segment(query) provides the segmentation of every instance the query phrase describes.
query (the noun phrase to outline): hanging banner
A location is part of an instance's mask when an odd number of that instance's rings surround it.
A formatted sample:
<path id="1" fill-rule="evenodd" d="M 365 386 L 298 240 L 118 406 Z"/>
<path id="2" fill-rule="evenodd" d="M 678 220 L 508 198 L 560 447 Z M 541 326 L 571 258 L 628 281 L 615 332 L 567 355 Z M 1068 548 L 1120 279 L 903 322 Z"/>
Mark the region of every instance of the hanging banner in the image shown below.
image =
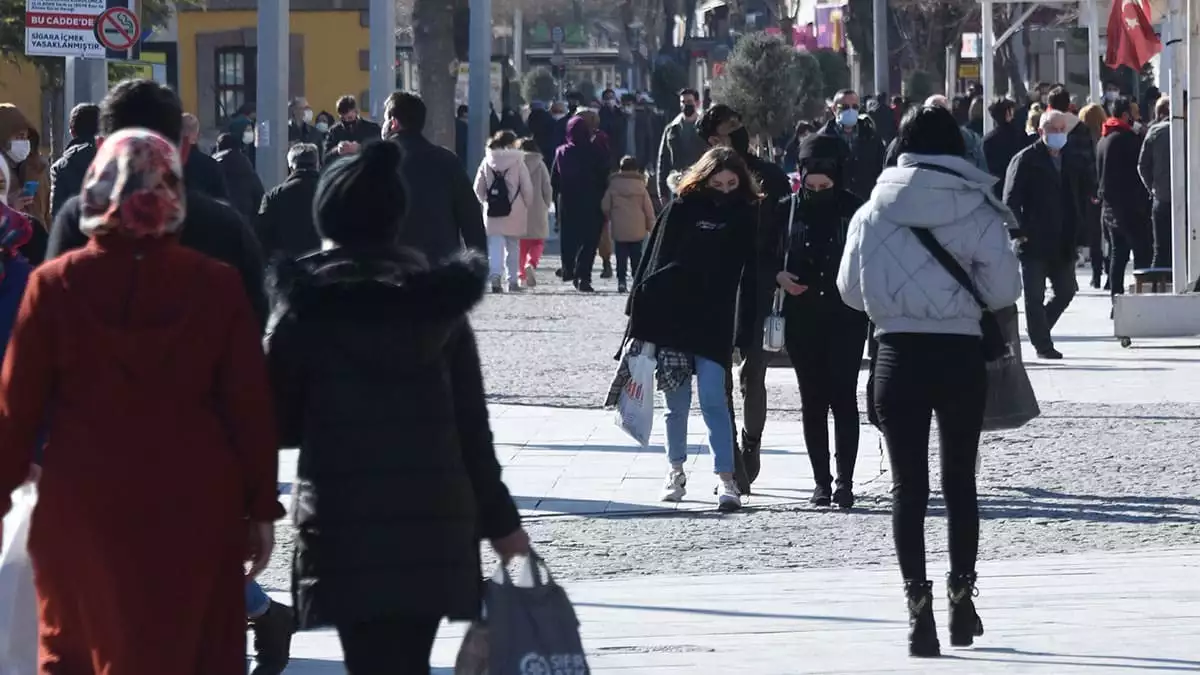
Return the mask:
<path id="1" fill-rule="evenodd" d="M 846 43 L 845 22 L 848 10 L 848 3 L 842 2 L 818 4 L 815 10 L 816 40 L 818 48 L 829 49 L 840 52 L 846 49 Z"/>

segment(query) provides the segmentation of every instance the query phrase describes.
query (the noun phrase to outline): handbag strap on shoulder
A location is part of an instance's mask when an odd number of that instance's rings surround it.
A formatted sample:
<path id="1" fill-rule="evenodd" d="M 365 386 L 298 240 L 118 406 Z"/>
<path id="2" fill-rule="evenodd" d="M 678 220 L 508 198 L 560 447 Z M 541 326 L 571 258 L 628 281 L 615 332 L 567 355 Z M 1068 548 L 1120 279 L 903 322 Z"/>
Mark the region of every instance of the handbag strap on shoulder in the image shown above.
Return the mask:
<path id="1" fill-rule="evenodd" d="M 984 312 L 991 311 L 978 289 L 962 265 L 946 250 L 929 230 L 921 228 L 909 228 L 920 242 L 929 252 L 936 261 L 969 293 Z"/>

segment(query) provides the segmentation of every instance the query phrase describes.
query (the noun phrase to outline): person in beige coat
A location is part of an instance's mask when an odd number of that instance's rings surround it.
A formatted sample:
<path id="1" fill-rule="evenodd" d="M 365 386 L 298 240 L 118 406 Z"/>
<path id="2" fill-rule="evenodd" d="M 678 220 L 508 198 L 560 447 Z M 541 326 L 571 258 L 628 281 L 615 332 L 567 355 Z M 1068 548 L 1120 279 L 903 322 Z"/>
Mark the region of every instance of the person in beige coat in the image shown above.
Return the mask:
<path id="1" fill-rule="evenodd" d="M 506 281 L 510 292 L 522 290 L 519 284 L 519 257 L 520 240 L 524 237 L 528 227 L 528 211 L 535 198 L 535 191 L 525 160 L 525 153 L 514 148 L 517 138 L 512 131 L 497 132 L 490 140 L 486 155 L 477 172 L 474 184 L 474 190 L 484 212 L 487 238 L 492 292 L 500 293 Z M 507 202 L 506 208 L 499 202 Z"/>
<path id="2" fill-rule="evenodd" d="M 639 265 L 643 242 L 655 225 L 654 209 L 647 187 L 646 175 L 640 171 L 636 158 L 626 155 L 620 162 L 620 171 L 612 175 L 602 202 L 602 210 L 609 220 L 614 243 L 619 293 L 627 292 L 627 269 L 636 272 Z"/>
<path id="3" fill-rule="evenodd" d="M 523 138 L 517 142 L 516 147 L 525 153 L 524 160 L 531 177 L 533 198 L 527 210 L 527 229 L 520 242 L 519 259 L 520 281 L 527 287 L 535 287 L 537 283 L 536 274 L 545 246 L 545 240 L 549 235 L 549 209 L 553 201 L 553 192 L 549 171 L 545 163 L 542 151 L 533 138 Z"/>

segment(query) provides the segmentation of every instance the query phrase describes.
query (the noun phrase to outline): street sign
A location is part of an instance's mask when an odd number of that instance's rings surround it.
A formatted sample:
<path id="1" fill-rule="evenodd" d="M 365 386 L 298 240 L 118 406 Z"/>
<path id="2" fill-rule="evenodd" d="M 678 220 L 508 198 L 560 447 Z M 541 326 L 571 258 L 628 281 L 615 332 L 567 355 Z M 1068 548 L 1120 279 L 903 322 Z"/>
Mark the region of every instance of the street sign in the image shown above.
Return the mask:
<path id="1" fill-rule="evenodd" d="M 960 63 L 958 67 L 958 75 L 959 79 L 965 79 L 974 80 L 980 78 L 980 64 L 976 62 L 977 63 Z"/>
<path id="2" fill-rule="evenodd" d="M 565 33 L 562 26 L 556 25 L 551 30 L 551 39 L 554 45 L 561 45 L 565 40 Z"/>
<path id="3" fill-rule="evenodd" d="M 140 56 L 141 27 L 138 18 L 136 0 L 25 0 L 25 56 L 48 56 L 119 60 L 136 60 Z"/>
<path id="4" fill-rule="evenodd" d="M 139 40 L 140 32 L 140 23 L 137 16 L 127 8 L 117 7 L 105 11 L 95 21 L 95 32 L 98 40 L 107 50 L 122 51 L 130 50 Z"/>

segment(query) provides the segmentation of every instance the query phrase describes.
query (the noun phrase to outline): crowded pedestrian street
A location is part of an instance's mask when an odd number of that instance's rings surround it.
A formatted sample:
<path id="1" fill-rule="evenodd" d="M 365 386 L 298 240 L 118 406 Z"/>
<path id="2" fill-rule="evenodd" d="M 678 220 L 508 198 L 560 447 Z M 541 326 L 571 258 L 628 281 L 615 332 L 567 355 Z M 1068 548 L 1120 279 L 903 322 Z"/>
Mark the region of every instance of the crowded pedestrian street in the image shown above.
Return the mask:
<path id="1" fill-rule="evenodd" d="M 610 354 L 621 333 L 621 324 L 604 319 L 619 314 L 623 298 L 602 284 L 584 300 L 554 285 L 517 297 L 490 297 L 472 316 L 480 341 L 498 457 L 532 539 L 576 605 L 593 672 L 717 673 L 732 670 L 757 674 L 937 672 L 955 673 L 1184 672 L 1200 669 L 1200 621 L 1194 611 L 1200 600 L 1200 467 L 1194 459 L 1200 430 L 1200 402 L 1193 385 L 1200 373 L 1195 340 L 1147 339 L 1121 349 L 1105 317 L 1107 295 L 1084 290 L 1060 323 L 1058 340 L 1073 350 L 1070 363 L 1028 363 L 1043 415 L 1020 430 L 985 434 L 980 446 L 981 594 L 989 609 L 988 644 L 936 665 L 894 659 L 903 632 L 890 582 L 895 570 L 890 532 L 890 481 L 874 429 L 865 423 L 856 482 L 860 504 L 848 513 L 808 506 L 812 480 L 798 417 L 799 402 L 790 368 L 768 372 L 769 418 L 764 439 L 762 473 L 741 514 L 720 516 L 713 495 L 698 491 L 693 502 L 660 503 L 662 427 L 645 449 L 630 440 L 596 402 L 611 375 Z M 290 674 L 339 673 L 342 664 L 336 634 L 321 631 L 295 636 Z M 273 564 L 260 579 L 282 601 L 288 597 L 291 552 L 281 524 Z M 433 672 L 451 674 L 463 628 L 446 624 L 436 641 Z M 927 527 L 931 555 L 944 555 L 945 512 L 935 494 Z M 691 434 L 689 465 L 708 461 L 703 433 Z M 294 474 L 294 450 L 281 454 L 280 486 L 286 490 Z"/>

